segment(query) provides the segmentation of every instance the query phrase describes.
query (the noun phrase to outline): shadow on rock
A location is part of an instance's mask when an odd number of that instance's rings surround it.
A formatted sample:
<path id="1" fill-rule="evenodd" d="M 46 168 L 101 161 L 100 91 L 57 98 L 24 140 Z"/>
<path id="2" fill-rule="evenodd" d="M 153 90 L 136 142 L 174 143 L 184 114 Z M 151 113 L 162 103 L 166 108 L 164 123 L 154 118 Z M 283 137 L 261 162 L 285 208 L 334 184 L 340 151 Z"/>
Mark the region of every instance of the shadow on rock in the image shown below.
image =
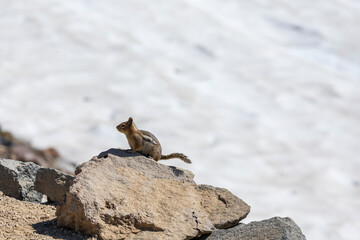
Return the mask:
<path id="1" fill-rule="evenodd" d="M 120 157 L 127 157 L 142 156 L 144 156 L 139 153 L 133 152 L 131 152 L 131 150 L 118 149 L 114 148 L 111 148 L 105 151 L 100 153 L 97 157 L 100 158 L 107 158 L 109 154 L 111 154 Z"/>
<path id="2" fill-rule="evenodd" d="M 169 166 L 170 170 L 171 169 L 175 176 L 179 177 L 185 175 L 184 171 L 173 166 Z"/>
<path id="3" fill-rule="evenodd" d="M 47 236 L 50 236 L 56 239 L 73 240 L 87 240 L 92 238 L 90 236 L 86 236 L 83 234 L 69 229 L 58 227 L 57 224 L 55 217 L 54 219 L 41 222 L 32 225 L 36 233 Z"/>

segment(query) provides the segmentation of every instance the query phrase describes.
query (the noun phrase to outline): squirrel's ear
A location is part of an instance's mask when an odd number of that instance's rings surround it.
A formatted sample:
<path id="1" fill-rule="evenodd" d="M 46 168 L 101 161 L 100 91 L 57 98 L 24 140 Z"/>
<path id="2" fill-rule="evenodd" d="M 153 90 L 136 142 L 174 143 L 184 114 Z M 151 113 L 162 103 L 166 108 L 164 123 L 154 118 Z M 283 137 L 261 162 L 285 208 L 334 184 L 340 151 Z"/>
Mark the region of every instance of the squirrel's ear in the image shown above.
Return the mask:
<path id="1" fill-rule="evenodd" d="M 128 122 L 131 124 L 133 122 L 133 118 L 131 117 L 129 117 Z"/>

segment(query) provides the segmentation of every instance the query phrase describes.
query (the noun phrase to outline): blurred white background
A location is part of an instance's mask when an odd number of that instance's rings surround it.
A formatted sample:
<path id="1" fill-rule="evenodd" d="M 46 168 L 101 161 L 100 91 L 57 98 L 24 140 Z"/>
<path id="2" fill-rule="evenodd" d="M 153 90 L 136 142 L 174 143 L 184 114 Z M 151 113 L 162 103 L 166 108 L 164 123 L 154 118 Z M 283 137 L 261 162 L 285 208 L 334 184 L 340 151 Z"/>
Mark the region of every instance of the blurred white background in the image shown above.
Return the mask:
<path id="1" fill-rule="evenodd" d="M 200 1 L 195 0 L 154 1 L 82 0 L 73 1 L 47 0 L 29 1 L 0 1 L 0 123 L 3 129 L 11 131 L 17 136 L 30 141 L 37 147 L 55 146 L 65 158 L 81 163 L 111 147 L 129 148 L 125 136 L 116 131 L 115 126 L 131 115 L 139 128 L 153 132 L 162 143 L 163 153 L 183 152 L 193 160 L 192 166 L 177 160 L 161 162 L 194 171 L 196 182 L 227 188 L 252 206 L 252 210 L 244 222 L 266 219 L 275 216 L 289 216 L 299 225 L 309 240 L 360 240 L 360 30 L 360 2 L 356 0 L 311 1 L 217 0 Z"/>

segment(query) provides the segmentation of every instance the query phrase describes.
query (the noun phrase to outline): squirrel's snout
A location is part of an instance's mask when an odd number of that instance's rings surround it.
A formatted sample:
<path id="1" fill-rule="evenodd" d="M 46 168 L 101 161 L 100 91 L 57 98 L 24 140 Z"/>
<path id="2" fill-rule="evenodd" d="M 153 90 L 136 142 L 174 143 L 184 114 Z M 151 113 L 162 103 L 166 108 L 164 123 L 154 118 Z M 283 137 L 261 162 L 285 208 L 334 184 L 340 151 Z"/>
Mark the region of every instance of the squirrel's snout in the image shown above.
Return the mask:
<path id="1" fill-rule="evenodd" d="M 124 132 L 124 129 L 121 128 L 120 125 L 116 127 L 117 130 L 122 133 Z"/>

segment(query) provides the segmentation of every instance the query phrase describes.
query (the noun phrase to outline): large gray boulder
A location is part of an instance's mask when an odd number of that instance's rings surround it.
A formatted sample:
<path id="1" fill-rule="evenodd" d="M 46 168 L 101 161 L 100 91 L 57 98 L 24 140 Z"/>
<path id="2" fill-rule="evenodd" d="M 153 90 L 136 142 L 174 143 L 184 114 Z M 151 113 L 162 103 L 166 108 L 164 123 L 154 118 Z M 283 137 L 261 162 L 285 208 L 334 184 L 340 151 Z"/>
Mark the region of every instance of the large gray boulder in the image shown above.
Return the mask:
<path id="1" fill-rule="evenodd" d="M 6 195 L 21 200 L 36 202 L 41 202 L 44 195 L 34 190 L 34 183 L 37 171 L 42 167 L 32 162 L 22 162 L 14 160 L 6 159 L 0 159 L 0 190 Z"/>
<path id="2" fill-rule="evenodd" d="M 241 224 L 231 228 L 227 229 L 216 230 L 208 236 L 203 236 L 197 239 L 200 240 L 263 240 L 307 240 L 301 231 L 301 230 L 292 219 L 288 218 L 274 217 L 267 220 L 250 222 L 249 224 Z"/>
<path id="3" fill-rule="evenodd" d="M 42 168 L 37 171 L 34 187 L 35 190 L 44 194 L 48 197 L 48 200 L 58 203 L 65 200 L 65 196 L 73 182 L 74 176 L 59 171 L 55 169 L 49 168 Z"/>
<path id="4" fill-rule="evenodd" d="M 74 182 L 66 196 L 66 202 L 57 207 L 57 221 L 59 225 L 79 230 L 91 235 L 96 235 L 100 239 L 189 239 L 211 232 L 216 228 L 227 228 L 235 225 L 249 213 L 250 207 L 244 202 L 232 194 L 228 190 L 204 185 L 196 185 L 193 179 L 194 175 L 188 171 L 160 164 L 139 154 L 131 154 L 123 150 L 112 149 L 79 166 L 76 171 Z"/>

